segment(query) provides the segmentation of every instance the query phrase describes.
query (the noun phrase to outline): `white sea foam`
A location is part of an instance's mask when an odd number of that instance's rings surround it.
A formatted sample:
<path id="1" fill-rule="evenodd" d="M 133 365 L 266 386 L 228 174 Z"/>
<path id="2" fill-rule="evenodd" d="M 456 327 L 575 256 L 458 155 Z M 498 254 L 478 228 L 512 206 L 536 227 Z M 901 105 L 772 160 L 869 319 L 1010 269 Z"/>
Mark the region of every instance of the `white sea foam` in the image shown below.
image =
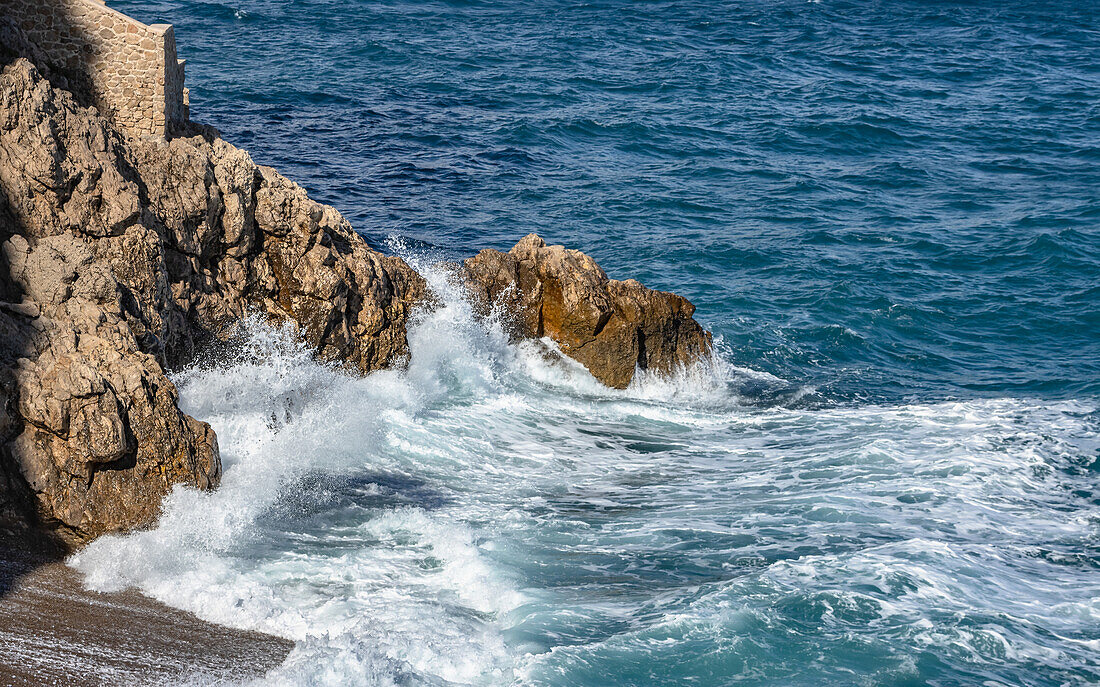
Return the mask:
<path id="1" fill-rule="evenodd" d="M 626 391 L 608 390 L 577 365 L 545 356 L 545 343 L 511 344 L 495 320 L 480 321 L 444 272 L 420 265 L 442 305 L 417 316 L 409 334 L 412 355 L 408 369 L 355 378 L 313 360 L 289 330 L 248 323 L 247 360 L 178 375 L 182 405 L 217 429 L 225 468 L 222 487 L 213 493 L 175 489 L 156 530 L 100 539 L 71 560 L 94 589 L 134 588 L 214 622 L 273 633 L 297 642 L 287 662 L 264 680 L 270 684 L 570 684 L 592 666 L 626 670 L 634 663 L 706 646 L 746 681 L 778 679 L 754 663 L 753 635 L 792 642 L 786 613 L 818 625 L 822 647 L 871 627 L 912 652 L 958 645 L 957 661 L 978 666 L 992 661 L 1081 666 L 1098 623 L 1100 590 L 1072 566 L 1051 566 L 1043 556 L 1095 536 L 1097 505 L 1071 495 L 1083 481 L 1069 469 L 1096 449 L 1094 408 L 1079 403 L 1039 404 L 1014 398 L 892 407 L 799 408 L 748 404 L 734 390 L 746 378 L 780 387 L 783 382 L 715 360 L 669 378 L 643 374 Z M 912 664 L 882 659 L 882 669 L 905 675 Z"/>

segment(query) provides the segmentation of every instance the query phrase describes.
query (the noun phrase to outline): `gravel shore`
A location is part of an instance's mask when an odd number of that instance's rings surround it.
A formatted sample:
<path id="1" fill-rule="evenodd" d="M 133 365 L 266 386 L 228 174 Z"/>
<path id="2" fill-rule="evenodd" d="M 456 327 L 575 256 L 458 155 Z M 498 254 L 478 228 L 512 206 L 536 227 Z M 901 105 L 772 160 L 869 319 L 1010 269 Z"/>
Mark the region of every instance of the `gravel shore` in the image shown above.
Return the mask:
<path id="1" fill-rule="evenodd" d="M 237 682 L 260 677 L 283 661 L 293 645 L 291 641 L 258 633 L 235 630 L 214 625 L 150 599 L 137 592 L 99 593 L 84 589 L 79 574 L 66 566 L 58 555 L 44 549 L 10 541 L 0 543 L 0 685 L 150 685 Z"/>

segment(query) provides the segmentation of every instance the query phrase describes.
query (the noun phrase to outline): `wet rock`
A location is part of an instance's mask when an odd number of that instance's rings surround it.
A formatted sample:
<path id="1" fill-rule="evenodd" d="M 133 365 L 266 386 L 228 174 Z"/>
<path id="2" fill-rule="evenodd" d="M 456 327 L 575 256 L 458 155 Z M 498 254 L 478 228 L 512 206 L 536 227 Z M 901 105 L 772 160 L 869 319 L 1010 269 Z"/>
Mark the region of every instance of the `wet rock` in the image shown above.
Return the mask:
<path id="1" fill-rule="evenodd" d="M 593 259 L 583 253 L 560 246 L 548 246 L 538 236 L 531 233 L 506 253 L 486 249 L 463 263 L 467 278 L 484 303 L 503 303 L 503 310 L 512 315 L 513 334 L 521 338 L 549 337 L 557 343 L 563 353 L 583 364 L 595 377 L 612 388 L 627 387 L 638 369 L 670 373 L 699 359 L 711 350 L 711 336 L 693 319 L 694 305 L 676 294 L 650 290 L 634 280 L 611 281 Z"/>

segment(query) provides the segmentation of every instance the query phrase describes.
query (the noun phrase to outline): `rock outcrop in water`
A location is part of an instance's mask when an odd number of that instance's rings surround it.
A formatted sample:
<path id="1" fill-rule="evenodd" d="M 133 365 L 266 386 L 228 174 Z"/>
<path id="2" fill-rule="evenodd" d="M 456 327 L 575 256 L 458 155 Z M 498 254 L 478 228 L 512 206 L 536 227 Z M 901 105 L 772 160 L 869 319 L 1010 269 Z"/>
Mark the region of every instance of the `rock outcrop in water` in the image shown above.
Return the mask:
<path id="1" fill-rule="evenodd" d="M 310 200 L 301 188 L 203 128 L 171 140 L 123 137 L 93 108 L 80 106 L 68 92 L 53 87 L 28 60 L 17 59 L 0 72 L 0 374 L 0 520 L 35 522 L 71 546 L 104 533 L 149 525 L 156 519 L 162 497 L 178 483 L 209 490 L 218 484 L 221 464 L 212 428 L 180 411 L 166 369 L 190 362 L 206 345 L 231 338 L 236 326 L 249 311 L 294 324 L 320 356 L 369 372 L 400 362 L 408 355 L 407 326 L 412 308 L 429 301 L 425 280 L 400 259 L 373 251 L 336 210 Z M 514 312 L 517 337 L 550 337 L 609 386 L 626 387 L 637 368 L 670 371 L 709 350 L 710 337 L 692 318 L 693 306 L 678 296 L 649 290 L 634 281 L 614 282 L 586 255 L 545 244 L 531 235 L 506 254 L 487 250 L 466 262 L 464 274 L 485 300 L 504 298 Z"/>
<path id="2" fill-rule="evenodd" d="M 638 369 L 671 373 L 709 353 L 712 337 L 692 318 L 695 308 L 688 300 L 674 294 L 648 289 L 635 280 L 611 281 L 593 259 L 581 252 L 547 244 L 533 233 L 520 241 L 507 253 L 486 249 L 464 263 L 466 274 L 485 303 L 501 302 L 511 315 L 515 335 L 521 338 L 551 337 L 565 354 L 582 363 L 596 378 L 611 387 L 626 388 Z"/>

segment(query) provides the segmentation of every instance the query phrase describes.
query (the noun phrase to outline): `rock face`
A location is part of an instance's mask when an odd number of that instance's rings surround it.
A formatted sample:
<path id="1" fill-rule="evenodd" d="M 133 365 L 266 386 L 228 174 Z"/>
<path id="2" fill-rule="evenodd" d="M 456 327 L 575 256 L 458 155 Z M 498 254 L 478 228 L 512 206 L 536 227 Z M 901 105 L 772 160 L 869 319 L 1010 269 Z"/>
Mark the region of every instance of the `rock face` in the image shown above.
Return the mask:
<path id="1" fill-rule="evenodd" d="M 177 393 L 158 360 L 159 351 L 146 334 L 156 327 L 149 315 L 155 307 L 168 311 L 167 282 L 158 275 L 145 275 L 150 312 L 141 311 L 135 289 L 112 274 L 111 265 L 135 262 L 156 252 L 157 234 L 142 222 L 136 187 L 111 160 L 112 138 L 50 87 L 27 62 L 18 62 L 0 74 L 0 184 L 4 191 L 0 212 L 0 242 L 3 303 L 0 307 L 0 432 L 4 493 L 0 495 L 0 508 L 10 513 L 31 511 L 35 519 L 70 544 L 110 531 L 152 521 L 170 485 L 181 482 L 208 489 L 219 481 L 220 469 L 216 439 L 210 427 L 177 410 Z"/>
<path id="2" fill-rule="evenodd" d="M 521 338 L 551 337 L 564 353 L 582 363 L 596 378 L 611 387 L 626 388 L 638 369 L 667 373 L 697 360 L 711 350 L 711 336 L 692 318 L 695 308 L 688 300 L 674 294 L 651 290 L 634 280 L 611 281 L 593 259 L 578 251 L 548 245 L 534 233 L 521 240 L 507 253 L 486 249 L 463 264 L 472 286 L 485 303 L 502 301 L 513 317 L 514 334 Z"/>
<path id="3" fill-rule="evenodd" d="M 147 525 L 155 519 L 161 498 L 178 482 L 208 489 L 218 483 L 220 468 L 216 440 L 210 427 L 177 410 L 177 391 L 165 375 L 165 366 L 189 361 L 204 343 L 231 335 L 233 326 L 250 310 L 297 323 L 304 338 L 324 357 L 346 361 L 365 372 L 400 360 L 407 350 L 405 327 L 409 311 L 424 295 L 424 281 L 401 260 L 372 251 L 334 209 L 312 202 L 300 188 L 210 133 L 171 140 L 122 138 L 94 109 L 80 107 L 67 92 L 54 89 L 27 60 L 16 60 L 0 73 L 0 276 L 0 513 L 30 516 L 71 545 L 109 531 Z"/>
<path id="4" fill-rule="evenodd" d="M 219 138 L 213 130 L 196 127 L 174 139 L 124 137 L 93 108 L 80 106 L 68 91 L 56 88 L 26 59 L 14 59 L 0 73 L 0 523 L 27 522 L 46 529 L 65 545 L 76 545 L 103 533 L 147 526 L 157 518 L 161 498 L 179 483 L 207 490 L 219 484 L 220 466 L 216 437 L 208 425 L 180 411 L 166 369 L 189 363 L 207 345 L 232 338 L 236 326 L 249 311 L 292 323 L 320 357 L 344 362 L 363 373 L 400 363 L 408 354 L 407 327 L 413 307 L 431 307 L 425 280 L 400 259 L 374 251 L 334 209 L 311 201 L 301 188 Z M 637 368 L 668 372 L 707 353 L 711 338 L 692 318 L 693 306 L 681 297 L 609 279 L 589 257 L 528 236 L 508 253 L 485 251 L 465 263 L 464 275 L 485 304 L 500 299 L 516 314 L 515 333 L 521 337 L 550 337 L 609 386 L 626 387 Z M 0 64 L 12 58 L 0 48 Z"/>
<path id="5" fill-rule="evenodd" d="M 406 324 L 410 309 L 425 296 L 425 281 L 402 260 L 373 251 L 336 210 L 310 200 L 301 188 L 269 168 L 257 167 L 246 153 L 217 138 L 197 136 L 170 140 L 143 139 L 129 144 L 127 153 L 141 184 L 147 208 L 161 235 L 162 255 L 173 307 L 182 319 L 178 326 L 168 326 L 165 342 L 170 365 L 191 360 L 196 344 L 226 335 L 248 310 L 262 313 L 277 321 L 293 320 L 303 336 L 326 359 L 348 361 L 362 372 L 377 370 L 403 358 L 407 352 Z"/>

